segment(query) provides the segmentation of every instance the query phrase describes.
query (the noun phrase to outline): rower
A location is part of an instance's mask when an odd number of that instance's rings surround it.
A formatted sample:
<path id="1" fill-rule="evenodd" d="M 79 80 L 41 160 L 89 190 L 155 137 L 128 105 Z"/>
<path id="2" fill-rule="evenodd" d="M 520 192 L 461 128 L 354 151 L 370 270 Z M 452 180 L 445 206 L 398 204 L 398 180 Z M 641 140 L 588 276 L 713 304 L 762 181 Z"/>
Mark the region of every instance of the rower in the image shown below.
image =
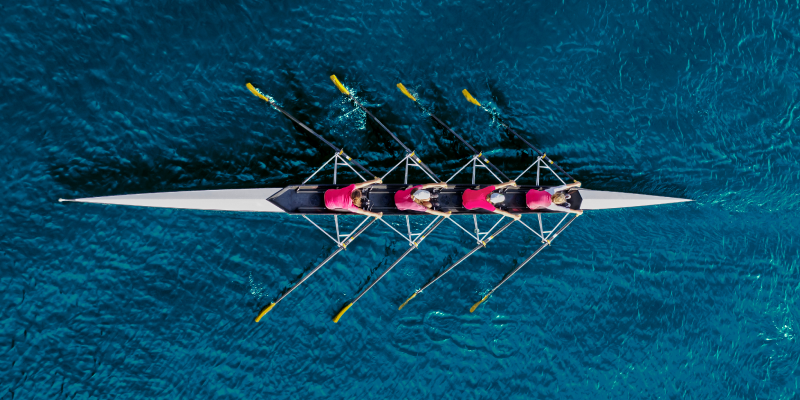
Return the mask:
<path id="1" fill-rule="evenodd" d="M 372 180 L 356 184 L 352 184 L 343 188 L 337 189 L 329 189 L 325 191 L 324 200 L 326 208 L 336 211 L 345 211 L 377 218 L 381 218 L 384 213 L 376 213 L 362 209 L 362 193 L 361 189 L 376 184 L 382 183 L 380 177 Z"/>
<path id="2" fill-rule="evenodd" d="M 568 199 L 570 195 L 565 192 L 569 189 L 576 187 L 581 187 L 581 182 L 574 182 L 576 183 L 567 184 L 542 190 L 536 189 L 531 189 L 526 195 L 526 204 L 531 210 L 544 209 L 561 212 L 570 213 L 582 214 L 583 210 L 574 210 L 569 207 Z"/>
<path id="3" fill-rule="evenodd" d="M 424 212 L 432 215 L 441 216 L 446 218 L 450 216 L 449 212 L 443 212 L 432 209 L 432 205 L 430 201 L 431 193 L 428 189 L 437 188 L 446 188 L 448 183 L 442 182 L 415 186 L 408 189 L 398 191 L 395 195 L 395 203 L 398 210 L 407 210 Z"/>
<path id="4" fill-rule="evenodd" d="M 512 214 L 495 207 L 494 204 L 502 203 L 505 199 L 505 195 L 498 193 L 494 193 L 494 191 L 510 186 L 517 187 L 516 181 L 511 181 L 497 185 L 489 186 L 485 188 L 476 190 L 468 189 L 463 193 L 462 203 L 465 208 L 469 210 L 480 208 L 517 220 L 522 217 L 518 214 Z"/>

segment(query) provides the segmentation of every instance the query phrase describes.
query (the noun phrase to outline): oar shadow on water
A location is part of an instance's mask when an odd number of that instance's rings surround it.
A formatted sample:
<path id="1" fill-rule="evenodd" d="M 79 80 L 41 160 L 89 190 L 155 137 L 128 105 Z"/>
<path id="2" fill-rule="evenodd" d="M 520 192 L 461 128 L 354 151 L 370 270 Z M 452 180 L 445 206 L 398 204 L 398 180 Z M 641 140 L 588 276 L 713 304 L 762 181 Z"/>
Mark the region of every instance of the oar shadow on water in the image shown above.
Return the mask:
<path id="1" fill-rule="evenodd" d="M 193 160 L 181 159 L 155 159 L 139 154 L 126 154 L 124 159 L 118 157 L 92 160 L 77 157 L 66 163 L 54 160 L 48 170 L 48 175 L 59 185 L 58 195 L 53 195 L 54 202 L 58 197 L 88 197 L 139 193 L 213 189 L 252 188 L 270 186 L 284 186 L 294 179 L 289 175 L 270 173 L 256 161 L 245 159 L 229 161 L 238 157 L 226 151 L 224 154 L 214 155 L 205 154 Z"/>

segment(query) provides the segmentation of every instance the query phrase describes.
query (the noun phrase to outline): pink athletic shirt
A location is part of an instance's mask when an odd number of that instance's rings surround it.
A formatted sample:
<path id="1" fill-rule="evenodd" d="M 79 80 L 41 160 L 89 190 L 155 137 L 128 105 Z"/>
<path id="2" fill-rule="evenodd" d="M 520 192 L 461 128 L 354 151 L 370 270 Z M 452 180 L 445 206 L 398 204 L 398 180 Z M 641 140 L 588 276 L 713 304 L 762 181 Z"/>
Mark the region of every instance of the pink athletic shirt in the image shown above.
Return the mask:
<path id="1" fill-rule="evenodd" d="M 479 208 L 494 212 L 497 209 L 490 202 L 486 200 L 487 195 L 488 195 L 495 190 L 495 186 L 492 185 L 482 189 L 476 190 L 467 189 L 463 195 L 462 202 L 464 207 L 469 210 Z"/>
<path id="2" fill-rule="evenodd" d="M 526 201 L 528 208 L 532 210 L 539 209 L 548 208 L 551 204 L 551 194 L 543 190 L 531 189 L 526 195 Z"/>
<path id="3" fill-rule="evenodd" d="M 326 208 L 334 210 L 339 209 L 351 211 L 360 209 L 354 205 L 351 198 L 351 194 L 355 189 L 355 185 L 352 184 L 348 186 L 340 189 L 330 189 L 325 191 L 324 198 Z"/>
<path id="4" fill-rule="evenodd" d="M 411 192 L 415 189 L 421 189 L 423 185 L 419 185 L 414 187 L 396 192 L 394 197 L 396 206 L 399 210 L 408 210 L 425 212 L 427 209 L 426 207 L 413 201 L 411 196 Z"/>

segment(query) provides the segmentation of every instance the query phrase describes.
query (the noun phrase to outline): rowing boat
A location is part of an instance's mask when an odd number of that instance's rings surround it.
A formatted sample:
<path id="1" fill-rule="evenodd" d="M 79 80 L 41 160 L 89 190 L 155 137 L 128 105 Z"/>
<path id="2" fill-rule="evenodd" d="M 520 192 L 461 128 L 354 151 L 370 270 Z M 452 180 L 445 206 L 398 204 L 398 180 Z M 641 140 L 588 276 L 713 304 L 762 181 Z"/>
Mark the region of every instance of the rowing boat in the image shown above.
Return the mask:
<path id="1" fill-rule="evenodd" d="M 332 320 L 336 323 L 346 311 L 446 220 L 450 221 L 473 238 L 478 243 L 474 249 L 427 282 L 399 307 L 401 309 L 411 300 L 516 222 L 541 239 L 542 245 L 469 309 L 471 313 L 514 274 L 547 246 L 577 218 L 578 213 L 564 225 L 568 214 L 545 210 L 529 210 L 525 202 L 525 194 L 532 189 L 543 190 L 554 186 L 542 184 L 543 173 L 551 173 L 562 184 L 566 184 L 561 174 L 576 182 L 566 171 L 481 104 L 466 89 L 462 92 L 467 100 L 491 114 L 493 119 L 508 133 L 518 138 L 538 155 L 528 167 L 513 180 L 518 181 L 527 173 L 535 171 L 535 182 L 503 189 L 506 200 L 496 206 L 513 214 L 534 214 L 538 220 L 538 231 L 521 219 L 517 221 L 513 220 L 499 227 L 502 217 L 488 230 L 480 229 L 477 216 L 493 214 L 482 209 L 468 210 L 463 207 L 461 199 L 465 190 L 488 186 L 494 183 L 476 183 L 476 171 L 482 167 L 501 183 L 510 179 L 480 151 L 471 146 L 466 140 L 420 104 L 416 96 L 401 84 L 397 85 L 401 92 L 415 102 L 433 122 L 453 135 L 474 153 L 469 161 L 448 179 L 446 188 L 434 189 L 432 201 L 436 210 L 451 213 L 449 218 L 436 216 L 422 231 L 412 232 L 409 216 L 429 216 L 418 211 L 398 210 L 395 206 L 393 194 L 408 187 L 409 169 L 417 168 L 434 182 L 441 182 L 438 176 L 390 130 L 377 119 L 335 76 L 331 76 L 334 85 L 358 108 L 371 118 L 405 150 L 405 156 L 380 179 L 384 179 L 404 164 L 405 176 L 402 184 L 376 184 L 364 190 L 365 207 L 371 211 L 383 213 L 386 218 L 365 217 L 350 233 L 340 233 L 338 218 L 349 214 L 336 212 L 326 208 L 324 202 L 324 191 L 348 186 L 337 182 L 339 166 L 348 167 L 362 180 L 377 177 L 338 147 L 284 110 L 269 96 L 264 94 L 249 83 L 245 85 L 252 93 L 333 149 L 333 156 L 300 184 L 277 188 L 232 189 L 151 193 L 71 199 L 60 199 L 58 201 L 162 208 L 238 212 L 282 213 L 303 216 L 337 244 L 337 250 L 282 293 L 278 298 L 262 309 L 257 318 L 256 323 L 276 305 L 353 241 L 376 221 L 380 221 L 409 242 L 408 250 L 400 257 L 353 300 L 345 304 Z M 568 203 L 571 210 L 601 210 L 659 205 L 692 201 L 688 199 L 574 188 L 570 192 Z M 332 235 L 307 217 L 316 215 L 334 216 L 337 232 Z M 317 174 L 333 163 L 333 184 L 309 183 Z M 472 181 L 468 184 L 449 184 L 460 172 L 472 169 Z M 554 227 L 545 230 L 542 218 L 546 214 L 564 215 Z M 402 233 L 385 219 L 393 217 L 406 218 L 407 234 Z M 470 216 L 476 226 L 474 230 L 465 228 L 455 217 Z"/>
<path id="2" fill-rule="evenodd" d="M 243 212 L 265 212 L 295 214 L 344 215 L 325 208 L 323 197 L 326 190 L 346 187 L 347 185 L 293 185 L 281 188 L 235 189 L 151 193 L 72 199 L 59 199 L 61 201 L 162 208 Z M 648 206 L 691 201 L 686 199 L 627 193 L 582 189 L 575 190 L 569 201 L 572 209 L 599 210 Z M 408 188 L 409 184 L 385 184 L 371 186 L 364 194 L 372 205 L 371 211 L 382 212 L 386 215 L 425 215 L 419 212 L 395 209 L 393 195 L 399 190 Z M 465 184 L 451 185 L 439 192 L 439 210 L 461 215 L 473 215 L 492 214 L 484 210 L 466 210 L 460 203 L 461 195 L 465 189 L 473 189 L 478 186 L 485 187 L 494 183 L 485 184 Z M 505 192 L 506 201 L 500 207 L 512 213 L 554 213 L 548 210 L 530 210 L 524 205 L 525 193 L 531 189 L 546 189 L 551 186 L 520 185 Z"/>

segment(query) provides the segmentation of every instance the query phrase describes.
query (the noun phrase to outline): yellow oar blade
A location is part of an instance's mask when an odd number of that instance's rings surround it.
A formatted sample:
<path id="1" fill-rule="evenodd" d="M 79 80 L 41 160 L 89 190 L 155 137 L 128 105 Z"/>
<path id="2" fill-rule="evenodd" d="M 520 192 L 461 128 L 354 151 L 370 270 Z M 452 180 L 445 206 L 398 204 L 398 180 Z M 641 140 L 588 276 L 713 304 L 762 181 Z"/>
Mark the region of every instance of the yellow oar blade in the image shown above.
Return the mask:
<path id="1" fill-rule="evenodd" d="M 255 322 L 259 322 L 262 318 L 265 315 L 274 307 L 276 303 L 270 303 L 268 306 L 263 309 L 255 319 Z"/>
<path id="2" fill-rule="evenodd" d="M 468 101 L 478 106 L 483 106 L 465 89 L 461 91 L 463 92 L 462 93 L 467 100 Z"/>
<path id="3" fill-rule="evenodd" d="M 335 323 L 338 323 L 339 320 L 342 316 L 353 304 L 354 303 L 349 303 L 341 309 L 336 315 L 333 319 L 334 324 Z"/>
<path id="4" fill-rule="evenodd" d="M 416 292 L 406 300 L 398 309 L 398 310 L 402 310 L 406 305 L 409 301 L 416 297 L 416 295 L 419 293 L 417 292 Z"/>
<path id="5" fill-rule="evenodd" d="M 411 99 L 411 100 L 416 102 L 417 100 L 405 87 L 402 83 L 398 83 L 397 86 L 399 88 L 401 92 Z"/>
<path id="6" fill-rule="evenodd" d="M 338 79 L 335 75 L 331 75 L 330 78 L 337 88 L 344 94 L 349 96 L 350 94 L 349 92 L 344 86 Z"/>
<path id="7" fill-rule="evenodd" d="M 251 83 L 247 83 L 246 86 L 254 95 L 264 100 L 265 101 L 269 102 L 271 101 L 257 90 Z"/>
<path id="8" fill-rule="evenodd" d="M 473 305 L 470 309 L 470 313 L 473 313 L 478 306 L 482 303 L 488 299 L 489 295 L 486 295 L 478 302 Z"/>

